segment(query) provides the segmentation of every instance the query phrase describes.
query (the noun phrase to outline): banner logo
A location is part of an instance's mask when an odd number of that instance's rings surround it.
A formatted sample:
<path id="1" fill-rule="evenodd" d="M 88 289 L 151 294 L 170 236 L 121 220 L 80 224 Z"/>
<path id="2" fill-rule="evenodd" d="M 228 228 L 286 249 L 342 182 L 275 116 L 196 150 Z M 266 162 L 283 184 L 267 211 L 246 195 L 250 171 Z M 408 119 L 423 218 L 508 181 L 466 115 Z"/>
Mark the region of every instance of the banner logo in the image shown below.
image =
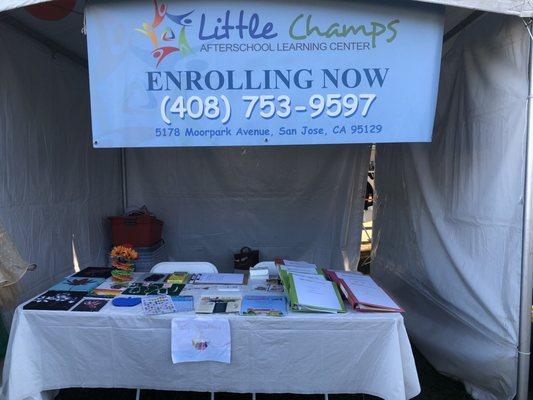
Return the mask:
<path id="1" fill-rule="evenodd" d="M 164 3 L 158 4 L 157 0 L 153 0 L 154 10 L 154 17 L 152 23 L 144 22 L 140 28 L 134 29 L 143 34 L 151 41 L 153 48 L 151 54 L 156 60 L 156 67 L 169 55 L 178 52 L 185 57 L 193 52 L 189 44 L 187 37 L 187 27 L 191 25 L 192 21 L 190 17 L 194 10 L 188 12 L 180 15 L 169 14 L 167 4 Z M 164 25 L 165 21 L 169 25 Z"/>

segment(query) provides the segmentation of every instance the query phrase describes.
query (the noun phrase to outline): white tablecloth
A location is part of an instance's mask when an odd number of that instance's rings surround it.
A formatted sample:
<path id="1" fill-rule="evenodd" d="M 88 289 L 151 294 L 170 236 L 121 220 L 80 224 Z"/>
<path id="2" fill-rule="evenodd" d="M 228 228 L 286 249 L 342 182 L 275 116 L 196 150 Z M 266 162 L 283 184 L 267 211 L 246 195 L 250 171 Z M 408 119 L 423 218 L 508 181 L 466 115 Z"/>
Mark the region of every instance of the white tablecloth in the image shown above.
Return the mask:
<path id="1" fill-rule="evenodd" d="M 171 318 L 192 313 L 169 314 L 162 316 L 143 316 L 139 305 L 131 309 L 116 308 L 109 303 L 98 313 L 79 312 L 16 310 L 4 367 L 2 397 L 7 400 L 40 399 L 43 391 L 71 387 L 141 388 L 165 390 L 276 393 L 365 393 L 388 399 L 403 399 L 415 397 L 421 391 L 410 345 L 401 314 L 364 314 L 351 311 L 345 314 L 314 314 L 292 313 L 286 317 L 247 317 L 235 315 L 213 315 L 212 318 L 229 318 L 232 341 L 231 365 L 212 362 L 172 364 L 170 348 Z"/>

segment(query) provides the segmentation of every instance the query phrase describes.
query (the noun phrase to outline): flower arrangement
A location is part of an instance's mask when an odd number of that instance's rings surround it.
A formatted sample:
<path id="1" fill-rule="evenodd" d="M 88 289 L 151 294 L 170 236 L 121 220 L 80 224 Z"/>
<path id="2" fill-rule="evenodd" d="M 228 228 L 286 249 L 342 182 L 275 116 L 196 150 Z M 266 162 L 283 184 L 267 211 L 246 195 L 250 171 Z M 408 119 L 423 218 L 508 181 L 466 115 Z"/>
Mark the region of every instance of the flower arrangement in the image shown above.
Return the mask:
<path id="1" fill-rule="evenodd" d="M 115 246 L 110 253 L 111 263 L 114 268 L 112 272 L 112 280 L 119 282 L 128 282 L 133 280 L 134 262 L 138 257 L 138 253 L 128 243 L 123 245 Z"/>

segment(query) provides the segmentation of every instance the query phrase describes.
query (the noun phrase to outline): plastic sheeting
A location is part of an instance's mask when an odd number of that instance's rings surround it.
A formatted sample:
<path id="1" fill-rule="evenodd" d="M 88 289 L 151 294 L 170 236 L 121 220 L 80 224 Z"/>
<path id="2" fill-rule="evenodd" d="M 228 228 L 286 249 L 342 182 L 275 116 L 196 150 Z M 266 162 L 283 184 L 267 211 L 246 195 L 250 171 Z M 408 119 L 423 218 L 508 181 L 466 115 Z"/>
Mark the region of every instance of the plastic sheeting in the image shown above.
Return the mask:
<path id="1" fill-rule="evenodd" d="M 408 330 L 416 345 L 438 370 L 462 380 L 476 399 L 513 399 L 516 389 L 517 344 L 519 308 L 523 177 L 526 116 L 528 37 L 521 20 L 487 14 L 461 34 L 443 57 L 439 98 L 433 143 L 425 145 L 379 145 L 377 153 L 377 199 L 375 233 L 377 246 L 372 272 L 398 299 L 406 309 L 405 317 Z"/>
<path id="2" fill-rule="evenodd" d="M 72 239 L 74 238 L 80 265 L 104 263 L 104 246 L 108 241 L 107 228 L 103 217 L 121 209 L 120 153 L 115 150 L 92 150 L 91 143 L 87 71 L 59 56 L 54 57 L 46 48 L 0 22 L 0 217 L 7 232 L 25 260 L 38 265 L 37 270 L 26 274 L 19 284 L 20 301 L 25 300 L 45 290 L 62 277 L 72 272 Z M 3 315 L 8 324 L 12 310 L 3 309 Z"/>
<path id="3" fill-rule="evenodd" d="M 238 148 L 154 149 L 132 149 L 127 151 L 128 205 L 145 205 L 165 222 L 163 233 L 171 258 L 177 261 L 208 261 L 214 263 L 220 271 L 232 271 L 234 254 L 244 245 L 261 251 L 261 260 L 271 260 L 278 256 L 290 259 L 302 259 L 332 268 L 356 268 L 359 257 L 360 235 L 370 149 L 367 145 L 324 146 L 300 146 L 261 148 L 256 147 Z"/>

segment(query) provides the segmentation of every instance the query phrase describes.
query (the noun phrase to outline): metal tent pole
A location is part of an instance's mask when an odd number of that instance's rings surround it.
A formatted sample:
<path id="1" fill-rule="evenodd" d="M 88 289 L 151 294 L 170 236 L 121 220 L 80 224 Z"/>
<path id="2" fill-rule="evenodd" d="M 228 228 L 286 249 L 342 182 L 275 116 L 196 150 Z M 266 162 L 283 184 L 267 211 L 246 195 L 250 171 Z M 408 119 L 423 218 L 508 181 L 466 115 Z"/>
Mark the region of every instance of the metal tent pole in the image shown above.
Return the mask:
<path id="1" fill-rule="evenodd" d="M 123 215 L 127 214 L 126 213 L 127 207 L 128 206 L 127 201 L 127 176 L 126 155 L 126 150 L 125 148 L 121 148 L 121 167 L 122 189 L 122 201 Z"/>
<path id="2" fill-rule="evenodd" d="M 531 325 L 532 288 L 533 254 L 533 106 L 532 102 L 533 98 L 533 39 L 531 36 L 531 21 L 525 23 L 530 36 L 529 57 L 529 84 L 527 108 L 526 149 L 525 179 L 524 186 L 524 199 L 522 245 L 521 282 L 520 313 L 518 361 L 517 400 L 527 400 L 528 396 L 530 353 Z"/>

